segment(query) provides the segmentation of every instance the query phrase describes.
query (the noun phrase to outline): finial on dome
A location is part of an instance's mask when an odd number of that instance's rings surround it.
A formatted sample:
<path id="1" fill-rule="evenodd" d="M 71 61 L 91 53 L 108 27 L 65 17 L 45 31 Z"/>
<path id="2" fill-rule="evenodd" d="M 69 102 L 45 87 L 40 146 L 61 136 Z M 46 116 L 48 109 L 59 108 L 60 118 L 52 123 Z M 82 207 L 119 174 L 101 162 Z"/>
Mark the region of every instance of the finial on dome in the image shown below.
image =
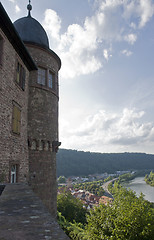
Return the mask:
<path id="1" fill-rule="evenodd" d="M 32 10 L 31 0 L 29 0 L 29 4 L 27 5 L 28 13 L 29 18 L 31 15 L 30 11 Z"/>

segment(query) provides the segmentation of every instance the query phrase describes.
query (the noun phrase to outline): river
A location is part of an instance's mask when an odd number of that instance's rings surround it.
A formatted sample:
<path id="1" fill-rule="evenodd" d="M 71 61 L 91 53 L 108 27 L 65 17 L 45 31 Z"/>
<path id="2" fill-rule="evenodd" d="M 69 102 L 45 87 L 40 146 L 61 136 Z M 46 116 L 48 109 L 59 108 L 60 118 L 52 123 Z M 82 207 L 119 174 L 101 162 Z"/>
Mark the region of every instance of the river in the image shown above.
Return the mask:
<path id="1" fill-rule="evenodd" d="M 154 202 L 154 187 L 152 187 L 149 185 L 145 183 L 144 178 L 145 177 L 138 177 L 134 179 L 127 183 L 124 183 L 123 186 L 124 186 L 131 189 L 136 192 L 137 196 L 139 196 L 141 192 L 144 194 L 144 199 L 150 201 L 150 202 Z"/>

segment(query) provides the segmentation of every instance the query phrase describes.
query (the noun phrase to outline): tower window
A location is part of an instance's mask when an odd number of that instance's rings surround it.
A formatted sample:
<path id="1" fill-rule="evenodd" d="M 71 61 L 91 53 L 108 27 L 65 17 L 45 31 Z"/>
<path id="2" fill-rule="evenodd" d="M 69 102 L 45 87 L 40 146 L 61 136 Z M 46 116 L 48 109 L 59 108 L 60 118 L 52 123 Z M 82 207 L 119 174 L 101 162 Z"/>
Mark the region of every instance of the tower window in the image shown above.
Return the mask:
<path id="1" fill-rule="evenodd" d="M 49 88 L 53 88 L 54 74 L 50 71 L 49 70 L 48 79 L 48 86 Z"/>
<path id="2" fill-rule="evenodd" d="M 21 112 L 20 108 L 15 105 L 13 105 L 13 115 L 12 119 L 13 123 L 12 124 L 12 129 L 13 133 L 20 134 L 21 120 Z"/>
<path id="3" fill-rule="evenodd" d="M 25 88 L 25 70 L 22 65 L 18 62 L 17 62 L 16 77 L 16 81 L 18 84 L 22 89 L 23 91 Z"/>
<path id="4" fill-rule="evenodd" d="M 42 85 L 46 85 L 46 69 L 42 68 L 39 67 L 38 70 L 38 77 L 37 82 Z"/>
<path id="5" fill-rule="evenodd" d="M 55 72 L 54 74 L 51 70 L 44 68 L 40 67 L 39 66 L 38 71 L 37 83 L 53 90 L 55 90 Z"/>

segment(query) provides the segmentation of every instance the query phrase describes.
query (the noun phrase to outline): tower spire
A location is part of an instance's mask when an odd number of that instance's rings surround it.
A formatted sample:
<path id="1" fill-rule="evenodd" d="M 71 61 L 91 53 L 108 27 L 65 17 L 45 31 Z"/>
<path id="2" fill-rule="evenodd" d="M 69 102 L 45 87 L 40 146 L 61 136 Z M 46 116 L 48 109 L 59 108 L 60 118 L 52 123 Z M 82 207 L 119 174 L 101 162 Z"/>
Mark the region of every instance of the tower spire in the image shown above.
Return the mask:
<path id="1" fill-rule="evenodd" d="M 32 9 L 31 0 L 29 0 L 29 4 L 27 6 L 28 13 L 28 17 L 31 17 L 31 13 L 30 12 Z"/>

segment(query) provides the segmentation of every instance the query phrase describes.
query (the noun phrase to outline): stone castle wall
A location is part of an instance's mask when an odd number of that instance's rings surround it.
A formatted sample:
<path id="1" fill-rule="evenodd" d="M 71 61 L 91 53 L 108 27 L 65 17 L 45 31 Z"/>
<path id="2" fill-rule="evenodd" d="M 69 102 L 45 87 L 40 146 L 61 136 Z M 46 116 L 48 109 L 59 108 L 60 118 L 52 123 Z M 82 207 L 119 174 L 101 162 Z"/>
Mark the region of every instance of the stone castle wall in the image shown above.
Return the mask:
<path id="1" fill-rule="evenodd" d="M 28 85 L 29 73 L 24 64 L 2 31 L 0 29 L 0 35 L 3 40 L 3 46 L 1 54 L 2 65 L 0 65 L 0 172 L 1 180 L 8 182 L 10 181 L 10 171 L 11 165 L 15 164 L 18 166 L 17 179 L 20 182 L 25 182 L 28 178 L 28 157 L 27 134 L 27 117 L 28 95 Z M 13 104 L 17 104 L 21 111 L 21 130 L 19 135 L 12 132 L 12 124 Z M 26 71 L 26 79 L 25 90 L 23 91 L 15 81 L 16 64 L 18 60 L 21 63 Z"/>

